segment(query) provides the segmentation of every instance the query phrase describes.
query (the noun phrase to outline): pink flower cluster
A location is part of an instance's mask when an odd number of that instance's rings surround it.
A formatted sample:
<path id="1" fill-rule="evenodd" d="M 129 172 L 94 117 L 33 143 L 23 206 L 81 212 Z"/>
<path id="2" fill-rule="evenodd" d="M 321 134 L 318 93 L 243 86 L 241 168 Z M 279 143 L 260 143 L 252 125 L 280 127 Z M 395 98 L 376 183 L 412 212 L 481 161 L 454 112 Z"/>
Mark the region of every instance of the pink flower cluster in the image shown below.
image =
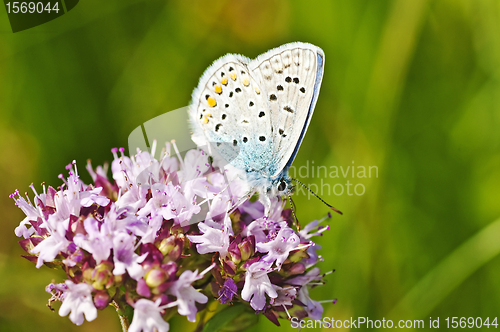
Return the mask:
<path id="1" fill-rule="evenodd" d="M 103 309 L 111 304 L 118 308 L 133 307 L 133 316 L 128 331 L 168 331 L 170 325 L 163 319 L 177 313 L 194 322 L 199 311 L 204 309 L 209 301 L 217 301 L 222 304 L 247 303 L 255 312 L 262 313 L 279 326 L 278 318 L 290 317 L 290 313 L 300 318 L 320 319 L 323 311 L 320 301 L 310 299 L 309 289 L 323 282 L 324 275 L 314 265 L 322 258 L 315 253 L 320 247 L 311 241 L 311 236 L 320 235 L 329 228 L 317 226 L 322 220 L 313 221 L 297 232 L 290 210 L 284 210 L 284 202 L 280 197 L 272 198 L 270 215 L 264 216 L 264 207 L 258 199 L 241 199 L 249 192 L 246 183 L 230 170 L 216 168 L 206 153 L 198 149 L 190 150 L 182 159 L 173 144 L 167 143 L 158 160 L 154 158 L 154 145 L 151 153 L 140 151 L 130 159 L 113 148 L 112 181 L 106 177 L 107 166 L 93 169 L 89 161 L 86 167 L 93 179 L 94 185 L 85 185 L 79 177 L 75 161 L 67 166 L 69 177 L 58 176 L 65 183 L 57 189 L 49 187 L 39 195 L 32 184 L 35 202 L 21 196 L 17 190 L 11 196 L 27 216 L 14 231 L 28 255 L 23 256 L 35 263 L 37 268 L 45 265 L 61 267 L 68 275 L 64 283 L 47 285 L 47 291 L 53 295 L 49 302 L 63 301 L 58 313 L 78 325 L 96 318 L 98 309 Z M 177 153 L 171 153 L 172 146 Z"/>

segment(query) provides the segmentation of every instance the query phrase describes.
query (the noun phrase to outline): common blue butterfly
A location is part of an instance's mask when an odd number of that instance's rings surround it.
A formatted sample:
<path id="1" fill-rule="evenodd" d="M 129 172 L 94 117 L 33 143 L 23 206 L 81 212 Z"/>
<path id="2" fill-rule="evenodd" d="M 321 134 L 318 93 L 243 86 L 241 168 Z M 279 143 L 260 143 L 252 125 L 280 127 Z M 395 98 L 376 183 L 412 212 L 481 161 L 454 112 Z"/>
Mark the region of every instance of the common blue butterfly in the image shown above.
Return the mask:
<path id="1" fill-rule="evenodd" d="M 288 170 L 296 156 L 310 122 L 318 96 L 323 75 L 325 57 L 323 51 L 318 47 L 308 43 L 295 42 L 280 46 L 265 53 L 252 60 L 240 55 L 228 54 L 218 59 L 206 70 L 193 94 L 189 112 L 190 120 L 193 131 L 192 139 L 199 146 L 208 145 L 233 166 L 245 172 L 247 181 L 252 189 L 261 195 L 268 209 L 270 202 L 269 196 L 288 194 L 291 187 L 291 179 L 288 174 Z"/>

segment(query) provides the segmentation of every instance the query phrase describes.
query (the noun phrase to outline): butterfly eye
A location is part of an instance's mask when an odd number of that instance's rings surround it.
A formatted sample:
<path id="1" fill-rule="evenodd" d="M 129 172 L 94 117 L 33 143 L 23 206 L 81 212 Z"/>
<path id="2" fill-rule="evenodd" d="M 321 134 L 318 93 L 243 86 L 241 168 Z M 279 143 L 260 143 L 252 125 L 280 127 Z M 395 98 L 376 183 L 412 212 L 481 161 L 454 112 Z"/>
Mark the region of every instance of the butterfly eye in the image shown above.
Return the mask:
<path id="1" fill-rule="evenodd" d="M 280 192 L 285 190 L 287 187 L 287 185 L 285 181 L 283 180 L 282 179 L 278 186 L 278 189 Z"/>

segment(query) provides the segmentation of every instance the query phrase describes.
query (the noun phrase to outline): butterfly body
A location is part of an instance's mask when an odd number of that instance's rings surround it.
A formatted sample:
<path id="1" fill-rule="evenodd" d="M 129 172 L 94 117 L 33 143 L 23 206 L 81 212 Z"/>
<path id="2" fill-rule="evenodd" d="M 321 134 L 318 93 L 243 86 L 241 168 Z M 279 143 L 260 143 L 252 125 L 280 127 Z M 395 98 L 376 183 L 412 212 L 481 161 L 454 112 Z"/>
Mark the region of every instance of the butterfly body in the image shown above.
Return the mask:
<path id="1" fill-rule="evenodd" d="M 193 99 L 189 112 L 194 142 L 200 146 L 207 145 L 231 165 L 244 172 L 251 188 L 266 197 L 287 194 L 291 185 L 288 170 L 294 160 L 310 122 L 319 92 L 324 68 L 324 52 L 312 44 L 295 42 L 273 49 L 259 56 L 254 60 L 238 55 L 228 54 L 215 61 L 206 71 L 201 78 L 198 86 L 193 93 Z"/>

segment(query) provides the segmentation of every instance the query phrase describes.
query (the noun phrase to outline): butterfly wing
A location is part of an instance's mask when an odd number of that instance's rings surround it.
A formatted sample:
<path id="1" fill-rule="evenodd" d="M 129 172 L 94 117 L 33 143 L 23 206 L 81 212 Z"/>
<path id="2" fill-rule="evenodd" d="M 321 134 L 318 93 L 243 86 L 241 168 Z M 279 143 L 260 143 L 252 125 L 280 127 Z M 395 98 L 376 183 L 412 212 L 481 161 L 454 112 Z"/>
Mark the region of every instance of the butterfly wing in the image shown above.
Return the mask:
<path id="1" fill-rule="evenodd" d="M 195 143 L 200 146 L 208 144 L 226 161 L 238 168 L 247 171 L 263 169 L 269 162 L 273 153 L 273 143 L 271 135 L 271 120 L 265 92 L 261 90 L 259 84 L 253 77 L 247 66 L 249 59 L 237 55 L 229 54 L 217 60 L 209 67 L 201 78 L 198 86 L 193 93 L 193 101 L 190 107 L 190 119 Z"/>
<path id="2" fill-rule="evenodd" d="M 275 49 L 268 51 L 249 63 L 248 67 L 265 92 L 271 113 L 273 152 L 268 166 L 268 172 L 272 178 L 279 177 L 281 173 L 289 167 L 295 158 L 311 119 L 319 92 L 323 75 L 324 63 L 324 54 L 321 49 L 311 44 L 297 42 L 284 45 Z"/>

